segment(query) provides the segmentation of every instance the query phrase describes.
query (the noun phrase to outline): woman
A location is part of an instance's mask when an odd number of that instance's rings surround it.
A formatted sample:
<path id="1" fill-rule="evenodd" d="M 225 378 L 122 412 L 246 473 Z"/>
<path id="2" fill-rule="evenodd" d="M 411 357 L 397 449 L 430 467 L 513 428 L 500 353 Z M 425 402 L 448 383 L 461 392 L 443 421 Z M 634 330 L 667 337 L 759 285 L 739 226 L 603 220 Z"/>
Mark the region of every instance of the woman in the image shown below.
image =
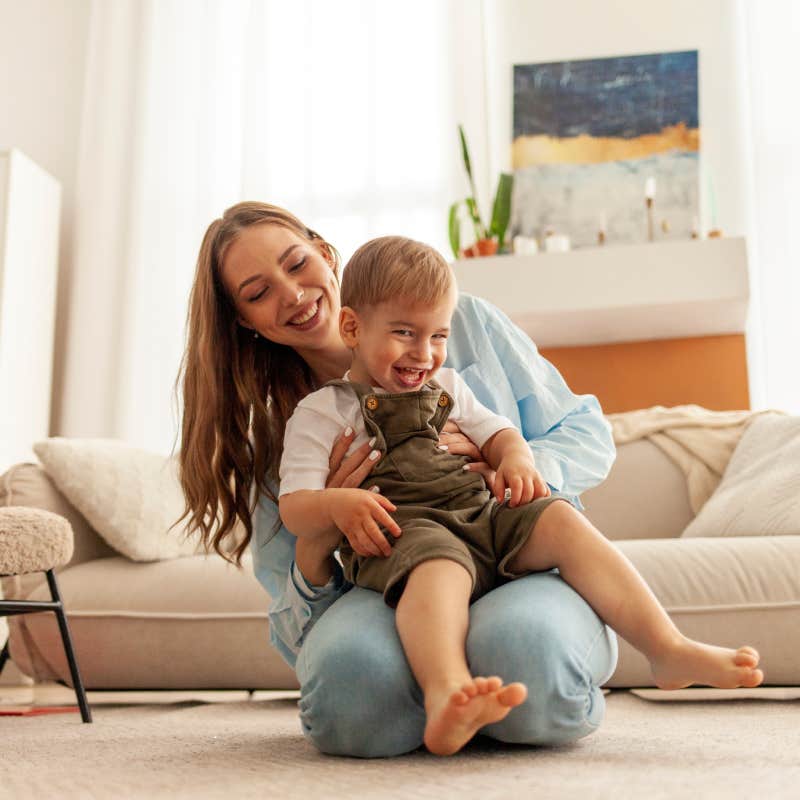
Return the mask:
<path id="1" fill-rule="evenodd" d="M 259 203 L 239 203 L 209 225 L 201 247 L 190 301 L 187 348 L 182 369 L 184 410 L 180 464 L 190 526 L 199 529 L 207 546 L 238 563 L 249 545 L 257 577 L 272 598 L 270 640 L 296 670 L 301 686 L 300 714 L 304 732 L 323 753 L 369 757 L 399 755 L 421 746 L 425 720 L 422 697 L 405 660 L 391 610 L 376 592 L 346 585 L 334 553 L 339 536 L 310 544 L 297 539 L 280 524 L 275 498 L 285 423 L 302 397 L 348 369 L 350 355 L 339 337 L 338 255 L 332 246 L 283 209 Z M 597 729 L 605 707 L 599 686 L 614 672 L 617 640 L 582 599 L 554 573 L 541 573 L 496 588 L 471 606 L 467 653 L 473 671 L 527 684 L 529 699 L 500 722 L 482 732 L 505 742 L 555 744 L 575 740 Z M 496 309 L 480 299 L 462 295 L 453 322 L 446 365 L 457 369 L 483 404 L 516 422 L 532 448 L 538 469 L 552 489 L 573 497 L 604 479 L 615 454 L 610 434 L 595 397 L 572 395 L 557 371 L 539 355 L 533 343 Z M 368 446 L 342 460 L 353 434 L 345 431 L 331 454 L 329 486 L 360 486 L 374 464 Z M 469 468 L 487 472 L 476 447 L 454 427 L 442 433 L 442 445 L 475 459 Z M 245 535 L 236 539 L 236 521 L 243 523 Z"/>

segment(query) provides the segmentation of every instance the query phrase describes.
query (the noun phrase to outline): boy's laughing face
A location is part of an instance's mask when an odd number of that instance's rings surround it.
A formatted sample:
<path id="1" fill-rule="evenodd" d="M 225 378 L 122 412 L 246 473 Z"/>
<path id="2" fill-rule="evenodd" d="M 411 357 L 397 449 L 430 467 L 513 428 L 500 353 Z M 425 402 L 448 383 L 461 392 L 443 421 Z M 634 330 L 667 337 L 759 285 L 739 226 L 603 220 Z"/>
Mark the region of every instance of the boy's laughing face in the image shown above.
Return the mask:
<path id="1" fill-rule="evenodd" d="M 446 345 L 457 296 L 454 288 L 439 301 L 427 307 L 414 302 L 388 301 L 356 312 L 350 308 L 343 308 L 340 319 L 342 338 L 354 354 L 350 375 L 353 381 L 380 387 L 391 393 L 419 391 L 427 381 L 432 379 L 447 357 Z"/>

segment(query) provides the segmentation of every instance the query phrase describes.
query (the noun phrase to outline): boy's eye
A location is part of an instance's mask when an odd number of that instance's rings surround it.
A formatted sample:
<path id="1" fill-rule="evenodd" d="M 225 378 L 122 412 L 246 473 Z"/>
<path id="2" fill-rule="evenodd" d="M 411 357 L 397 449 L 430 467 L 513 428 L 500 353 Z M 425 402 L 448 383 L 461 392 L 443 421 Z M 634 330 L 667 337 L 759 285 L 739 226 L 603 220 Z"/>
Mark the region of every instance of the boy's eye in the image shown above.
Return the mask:
<path id="1" fill-rule="evenodd" d="M 411 330 L 405 329 L 396 329 L 398 330 L 393 330 L 392 333 L 393 333 L 400 336 L 411 336 L 412 334 Z"/>
<path id="2" fill-rule="evenodd" d="M 433 338 L 435 339 L 439 339 L 443 341 L 447 340 L 448 337 L 447 334 L 434 334 Z"/>

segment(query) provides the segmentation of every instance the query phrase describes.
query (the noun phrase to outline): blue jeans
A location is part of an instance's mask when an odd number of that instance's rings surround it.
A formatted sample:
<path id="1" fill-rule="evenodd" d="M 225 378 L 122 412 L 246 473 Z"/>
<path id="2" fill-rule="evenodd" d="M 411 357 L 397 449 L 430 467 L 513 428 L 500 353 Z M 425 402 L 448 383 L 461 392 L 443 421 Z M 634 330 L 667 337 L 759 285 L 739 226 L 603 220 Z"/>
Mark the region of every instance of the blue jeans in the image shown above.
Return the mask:
<path id="1" fill-rule="evenodd" d="M 522 681 L 528 688 L 528 699 L 501 721 L 485 727 L 481 732 L 500 741 L 535 745 L 551 745 L 570 742 L 594 732 L 602 721 L 605 705 L 600 685 L 610 678 L 617 661 L 617 639 L 582 598 L 555 573 L 551 572 L 527 576 L 490 591 L 471 606 L 467 650 L 468 663 L 473 675 L 499 675 L 505 682 Z M 323 753 L 363 757 L 389 757 L 412 751 L 422 745 L 425 719 L 422 693 L 410 670 L 395 627 L 394 612 L 375 591 L 354 587 L 326 611 L 308 634 L 295 666 L 301 686 L 300 715 L 304 733 Z"/>

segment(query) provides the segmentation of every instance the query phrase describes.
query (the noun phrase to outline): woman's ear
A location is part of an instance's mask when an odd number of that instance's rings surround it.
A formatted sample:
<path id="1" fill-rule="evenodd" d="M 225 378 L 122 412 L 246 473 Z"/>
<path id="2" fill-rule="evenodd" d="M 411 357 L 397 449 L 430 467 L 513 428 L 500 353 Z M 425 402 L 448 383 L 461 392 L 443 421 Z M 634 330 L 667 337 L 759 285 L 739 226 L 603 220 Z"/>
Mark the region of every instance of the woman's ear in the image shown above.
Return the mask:
<path id="1" fill-rule="evenodd" d="M 242 317 L 238 315 L 237 322 L 240 326 L 245 328 L 249 330 L 255 330 L 255 328 L 250 324 Z"/>
<path id="2" fill-rule="evenodd" d="M 360 322 L 356 313 L 353 309 L 347 306 L 343 306 L 340 311 L 339 325 L 340 335 L 345 345 L 350 349 L 355 349 L 358 343 L 360 328 Z"/>

